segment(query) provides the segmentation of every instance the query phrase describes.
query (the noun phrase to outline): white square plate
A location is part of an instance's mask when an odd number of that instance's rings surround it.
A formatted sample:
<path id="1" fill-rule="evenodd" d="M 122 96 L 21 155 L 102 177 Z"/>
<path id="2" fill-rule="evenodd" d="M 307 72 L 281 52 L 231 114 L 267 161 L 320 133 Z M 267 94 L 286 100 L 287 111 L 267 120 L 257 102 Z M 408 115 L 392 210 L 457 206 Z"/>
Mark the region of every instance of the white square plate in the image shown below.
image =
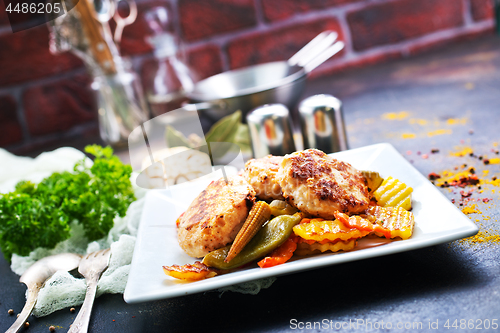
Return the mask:
<path id="1" fill-rule="evenodd" d="M 177 242 L 175 222 L 180 213 L 185 210 L 194 198 L 209 184 L 209 180 L 177 185 L 168 190 L 152 190 L 147 194 L 127 285 L 124 294 L 125 301 L 130 303 L 169 298 L 196 293 L 262 278 L 292 273 L 325 266 L 401 252 L 448 242 L 477 234 L 478 228 L 433 185 L 407 161 L 389 144 L 377 144 L 370 146 L 332 154 L 336 158 L 350 163 L 358 169 L 377 171 L 384 177 L 391 176 L 400 180 L 413 188 L 412 203 L 415 220 L 414 233 L 410 239 L 397 241 L 383 242 L 383 246 L 370 247 L 362 246 L 357 250 L 339 253 L 329 253 L 308 257 L 302 257 L 274 267 L 262 269 L 257 266 L 195 282 L 185 282 L 166 276 L 161 266 L 166 265 L 192 263 L 196 260 L 185 254 Z"/>

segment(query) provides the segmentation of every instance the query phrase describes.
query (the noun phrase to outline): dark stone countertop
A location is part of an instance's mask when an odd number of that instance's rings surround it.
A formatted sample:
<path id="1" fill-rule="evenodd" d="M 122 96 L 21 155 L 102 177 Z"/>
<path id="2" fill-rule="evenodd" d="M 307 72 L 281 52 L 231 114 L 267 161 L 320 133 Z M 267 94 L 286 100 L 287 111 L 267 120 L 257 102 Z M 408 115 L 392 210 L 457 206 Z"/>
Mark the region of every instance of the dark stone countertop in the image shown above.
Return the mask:
<path id="1" fill-rule="evenodd" d="M 482 332 L 499 332 L 491 327 L 494 318 L 500 323 L 500 243 L 488 242 L 478 244 L 455 242 L 392 255 L 347 263 L 281 277 L 269 288 L 254 296 L 228 292 L 221 295 L 211 292 L 139 304 L 126 304 L 121 295 L 104 295 L 96 300 L 89 332 L 234 332 L 278 332 L 292 330 L 291 320 L 295 318 L 298 322 L 331 321 L 335 324 L 359 320 L 372 323 L 373 330 L 364 326 L 345 328 L 340 331 L 405 331 L 396 329 L 396 323 L 422 323 L 422 328 L 406 329 L 413 332 L 449 331 L 443 326 L 449 319 L 450 331 L 474 331 L 460 328 L 460 320 L 473 320 L 474 327 L 482 327 Z M 500 142 L 500 40 L 497 36 L 451 46 L 429 54 L 374 67 L 331 76 L 310 82 L 306 94 L 331 93 L 343 101 L 350 148 L 354 148 L 381 142 L 389 142 L 424 175 L 451 170 L 464 164 L 474 167 L 480 178 L 500 177 L 500 164 L 485 165 L 479 156 L 493 158 Z M 23 308 L 25 289 L 2 256 L 0 260 L 0 331 L 5 331 L 16 318 L 6 313 L 11 308 L 18 313 Z M 483 231 L 500 234 L 499 186 L 482 185 L 483 194 L 476 186 L 471 198 L 493 200 L 472 202 L 482 213 L 468 215 Z M 65 309 L 46 317 L 29 319 L 30 325 L 26 332 L 47 332 L 50 325 L 56 326 L 56 331 L 66 331 L 76 316 Z M 458 190 L 442 188 L 442 192 L 458 206 L 461 196 Z M 472 147 L 475 157 L 450 155 L 466 146 Z M 392 329 L 375 329 L 383 322 L 395 325 Z M 439 324 L 439 330 L 429 329 L 429 323 Z M 490 329 L 485 329 L 485 319 L 490 319 Z M 310 331 L 329 331 L 325 327 Z M 458 328 L 451 327 L 456 319 Z"/>

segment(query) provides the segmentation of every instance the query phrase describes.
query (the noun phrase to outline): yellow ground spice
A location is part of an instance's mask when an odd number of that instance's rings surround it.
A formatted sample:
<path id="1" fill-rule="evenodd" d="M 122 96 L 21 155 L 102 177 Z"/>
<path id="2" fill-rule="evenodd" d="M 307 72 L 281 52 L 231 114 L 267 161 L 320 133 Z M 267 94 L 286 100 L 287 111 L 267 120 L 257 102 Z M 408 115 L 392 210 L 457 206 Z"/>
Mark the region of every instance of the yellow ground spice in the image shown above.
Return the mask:
<path id="1" fill-rule="evenodd" d="M 410 112 L 406 111 L 402 111 L 400 112 L 395 112 L 385 113 L 382 115 L 382 119 L 391 120 L 403 120 L 408 117 L 410 116 Z"/>
<path id="2" fill-rule="evenodd" d="M 452 199 L 453 203 L 458 202 L 460 210 L 479 226 L 480 230 L 476 235 L 458 241 L 459 244 L 477 246 L 483 244 L 500 244 L 500 236 L 499 232 L 491 222 L 496 222 L 496 216 L 486 216 L 489 208 L 496 207 L 495 198 L 479 197 L 475 194 L 490 193 L 494 194 L 500 192 L 490 187 L 500 187 L 500 175 L 498 175 L 498 166 L 494 166 L 489 169 L 482 169 L 492 164 L 500 164 L 500 158 L 496 157 L 489 159 L 486 154 L 477 154 L 470 146 L 457 146 L 450 153 L 451 156 L 462 157 L 466 157 L 461 165 L 454 167 L 453 170 L 445 170 L 438 174 L 434 173 L 429 174 L 429 179 L 436 185 L 443 188 L 453 189 L 453 193 L 462 195 L 460 200 Z M 499 146 L 496 142 L 492 146 Z M 481 222 L 489 221 L 485 225 Z M 496 150 L 492 149 L 492 151 L 498 154 Z"/>
<path id="3" fill-rule="evenodd" d="M 498 178 L 494 180 L 490 180 L 484 179 L 480 180 L 481 182 L 481 184 L 488 184 L 499 187 L 500 185 L 500 178 Z"/>
<path id="4" fill-rule="evenodd" d="M 437 129 L 439 130 L 431 131 L 427 132 L 427 136 L 430 137 L 436 136 L 439 135 L 443 135 L 452 134 L 452 130 L 450 129 Z"/>
<path id="5" fill-rule="evenodd" d="M 446 123 L 449 125 L 463 125 L 467 124 L 468 120 L 468 118 L 449 118 L 451 119 L 447 119 Z"/>
<path id="6" fill-rule="evenodd" d="M 428 124 L 428 120 L 424 119 L 412 118 L 408 120 L 409 124 L 417 124 L 421 126 L 424 126 Z"/>
<path id="7" fill-rule="evenodd" d="M 404 139 L 412 139 L 416 138 L 416 134 L 412 133 L 402 133 L 401 137 Z"/>
<path id="8" fill-rule="evenodd" d="M 500 243 L 500 235 L 496 234 L 491 234 L 487 232 L 480 231 L 475 235 L 474 236 L 458 241 L 461 243 L 467 242 L 471 244 L 477 244 L 489 242 L 490 243 Z"/>
<path id="9" fill-rule="evenodd" d="M 460 157 L 468 155 L 473 153 L 473 149 L 470 147 L 465 147 L 461 148 L 461 149 L 459 147 L 455 147 L 455 149 L 459 149 L 461 150 L 459 150 L 455 152 L 451 152 L 450 154 L 451 156 L 455 156 Z"/>
<path id="10" fill-rule="evenodd" d="M 482 212 L 478 209 L 476 204 L 472 204 L 474 205 L 468 206 L 462 209 L 462 212 L 467 215 L 475 213 L 482 214 Z"/>

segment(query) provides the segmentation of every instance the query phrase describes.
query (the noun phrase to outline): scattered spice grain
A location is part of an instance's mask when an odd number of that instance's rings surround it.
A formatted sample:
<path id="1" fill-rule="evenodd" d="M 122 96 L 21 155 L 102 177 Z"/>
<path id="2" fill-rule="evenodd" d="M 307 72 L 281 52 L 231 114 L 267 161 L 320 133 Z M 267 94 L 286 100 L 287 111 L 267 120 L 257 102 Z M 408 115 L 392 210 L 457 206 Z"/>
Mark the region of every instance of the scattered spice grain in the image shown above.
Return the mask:
<path id="1" fill-rule="evenodd" d="M 466 241 L 472 244 L 480 244 L 488 242 L 495 243 L 500 243 L 500 235 L 496 234 L 491 234 L 488 232 L 479 231 L 477 234 L 468 238 L 460 240 L 461 243 L 464 243 Z"/>
<path id="2" fill-rule="evenodd" d="M 14 310 L 13 309 L 9 309 L 8 312 L 9 315 L 13 315 L 14 314 Z"/>
<path id="3" fill-rule="evenodd" d="M 54 326 L 50 326 L 49 329 L 50 332 L 54 332 L 56 330 Z"/>

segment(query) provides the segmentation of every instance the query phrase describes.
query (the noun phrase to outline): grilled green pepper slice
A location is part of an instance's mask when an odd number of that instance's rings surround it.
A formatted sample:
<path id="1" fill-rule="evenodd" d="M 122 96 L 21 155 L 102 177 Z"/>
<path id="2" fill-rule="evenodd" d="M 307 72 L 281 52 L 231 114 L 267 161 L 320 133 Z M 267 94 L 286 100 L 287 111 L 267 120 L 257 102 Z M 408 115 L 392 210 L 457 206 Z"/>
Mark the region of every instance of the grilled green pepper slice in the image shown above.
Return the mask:
<path id="1" fill-rule="evenodd" d="M 231 246 L 229 245 L 211 252 L 205 256 L 202 262 L 208 266 L 224 270 L 236 268 L 264 256 L 277 248 L 286 241 L 293 231 L 293 226 L 299 223 L 302 217 L 299 213 L 292 215 L 281 215 L 270 220 L 251 240 L 243 249 L 243 250 L 238 254 L 228 263 L 224 262 Z"/>

